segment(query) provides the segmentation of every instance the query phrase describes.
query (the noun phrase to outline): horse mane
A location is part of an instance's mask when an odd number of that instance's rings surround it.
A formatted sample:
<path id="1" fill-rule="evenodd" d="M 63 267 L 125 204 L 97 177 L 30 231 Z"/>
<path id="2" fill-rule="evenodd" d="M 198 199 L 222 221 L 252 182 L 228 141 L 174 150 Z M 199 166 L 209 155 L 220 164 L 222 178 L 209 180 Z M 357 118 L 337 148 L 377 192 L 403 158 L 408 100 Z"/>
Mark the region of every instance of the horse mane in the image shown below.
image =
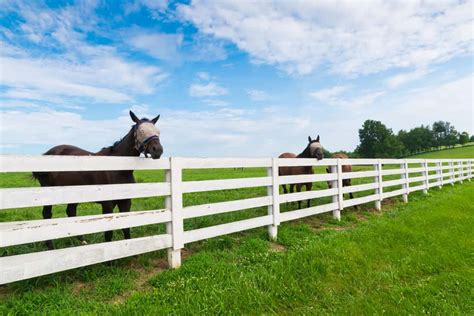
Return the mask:
<path id="1" fill-rule="evenodd" d="M 99 152 L 102 153 L 106 151 L 114 152 L 114 151 L 118 145 L 120 145 L 129 135 L 136 127 L 136 125 L 132 125 L 132 127 L 128 133 L 123 137 L 116 141 L 110 146 L 103 147 Z"/>

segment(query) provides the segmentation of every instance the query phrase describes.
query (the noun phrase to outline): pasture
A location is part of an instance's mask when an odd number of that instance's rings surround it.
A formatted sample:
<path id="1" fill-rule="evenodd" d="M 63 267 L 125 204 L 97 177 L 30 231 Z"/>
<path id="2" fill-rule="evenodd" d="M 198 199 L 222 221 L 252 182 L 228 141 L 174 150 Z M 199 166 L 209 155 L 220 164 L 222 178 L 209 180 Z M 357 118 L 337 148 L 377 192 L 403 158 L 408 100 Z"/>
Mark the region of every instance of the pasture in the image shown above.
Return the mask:
<path id="1" fill-rule="evenodd" d="M 470 158 L 474 157 L 474 144 L 469 144 L 463 147 L 458 147 L 450 149 L 444 149 L 439 151 L 435 151 L 411 156 L 408 158 L 422 158 L 426 159 L 437 158 L 443 159 L 444 158 L 460 158 L 458 159 L 466 158 Z"/>
<path id="2" fill-rule="evenodd" d="M 382 212 L 376 212 L 370 203 L 356 211 L 352 207 L 344 210 L 341 222 L 334 221 L 330 214 L 323 214 L 281 225 L 277 243 L 269 242 L 266 229 L 258 229 L 190 244 L 184 251 L 184 266 L 177 271 L 166 270 L 166 252 L 162 251 L 69 271 L 11 284 L 1 288 L 2 306 L 0 312 L 30 312 L 93 313 L 106 312 L 141 313 L 198 312 L 217 313 L 296 312 L 307 313 L 313 311 L 340 312 L 355 308 L 365 312 L 397 311 L 401 303 L 407 312 L 465 312 L 471 309 L 467 299 L 452 292 L 469 293 L 465 289 L 470 287 L 468 250 L 472 234 L 469 229 L 472 224 L 472 199 L 468 193 L 472 192 L 473 184 L 466 182 L 462 185 L 446 186 L 441 190 L 431 189 L 429 199 L 417 192 L 410 195 L 411 204 L 405 205 L 396 200 L 387 200 Z M 184 206 L 262 196 L 266 195 L 266 188 L 254 188 L 185 194 Z M 248 168 L 241 170 L 228 169 L 210 170 L 185 170 L 183 180 L 227 179 L 265 176 L 266 170 L 259 168 Z M 264 207 L 248 210 L 186 220 L 185 227 L 197 228 L 265 215 L 268 209 Z M 41 208 L 32 208 L 1 211 L 0 221 L 9 221 L 41 218 Z M 25 173 L 2 174 L 2 187 L 22 187 L 36 185 L 30 175 Z M 134 199 L 132 210 L 149 210 L 164 206 L 164 198 Z M 9 255 L 45 250 L 43 242 L 5 248 L 1 251 Z M 166 227 L 162 224 L 132 228 L 132 238 L 163 233 Z M 137 171 L 136 176 L 138 182 L 151 182 L 164 181 L 164 172 Z M 78 215 L 100 214 L 99 206 L 91 203 L 80 204 Z M 65 238 L 55 242 L 58 248 L 80 244 L 75 238 Z M 88 243 L 102 242 L 103 234 L 91 234 L 86 236 Z M 56 206 L 53 211 L 53 217 L 65 217 L 65 206 Z M 441 301 L 434 304 L 431 291 L 445 293 Z M 326 182 L 316 182 L 315 189 L 326 188 Z M 329 198 L 314 199 L 316 204 L 329 202 Z M 295 205 L 282 205 L 282 211 L 294 209 Z M 114 240 L 123 239 L 121 232 L 116 231 Z M 356 179 L 355 184 L 365 183 L 366 179 Z M 326 172 L 315 167 L 317 174 Z"/>

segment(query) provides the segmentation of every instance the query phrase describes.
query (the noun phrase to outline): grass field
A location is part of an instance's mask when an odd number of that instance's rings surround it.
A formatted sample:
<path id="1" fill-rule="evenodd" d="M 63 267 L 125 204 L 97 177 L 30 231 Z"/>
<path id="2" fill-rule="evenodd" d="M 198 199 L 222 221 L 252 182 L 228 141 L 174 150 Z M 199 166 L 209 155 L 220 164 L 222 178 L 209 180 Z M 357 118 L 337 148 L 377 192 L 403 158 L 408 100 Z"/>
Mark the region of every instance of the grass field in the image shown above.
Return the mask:
<path id="1" fill-rule="evenodd" d="M 281 225 L 277 244 L 268 242 L 265 228 L 216 238 L 188 245 L 184 252 L 184 266 L 176 271 L 167 270 L 164 251 L 119 260 L 109 264 L 101 264 L 11 284 L 0 288 L 0 314 L 59 313 L 64 314 L 101 313 L 224 314 L 298 313 L 302 314 L 323 313 L 405 313 L 472 314 L 474 308 L 471 302 L 474 275 L 473 266 L 474 183 L 466 183 L 430 190 L 430 198 L 417 193 L 410 195 L 410 203 L 406 206 L 395 200 L 385 202 L 383 213 L 376 212 L 369 205 L 356 211 L 352 208 L 343 211 L 341 223 L 333 221 L 329 213 Z M 184 204 L 190 205 L 266 195 L 266 188 L 257 188 L 185 195 Z M 245 211 L 188 220 L 184 223 L 187 229 L 207 226 L 266 214 L 265 207 Z M 184 175 L 185 180 L 264 176 L 265 169 L 244 169 L 243 171 L 227 170 L 187 170 Z M 41 208 L 0 211 L 0 221 L 8 221 L 41 218 Z M 1 177 L 3 187 L 16 187 L 37 185 L 28 174 L 8 174 Z M 134 199 L 133 210 L 154 209 L 163 205 L 163 198 Z M 9 255 L 46 249 L 41 242 L 1 250 Z M 164 225 L 151 225 L 131 230 L 134 237 L 163 233 Z M 159 172 L 136 172 L 136 179 L 141 182 L 163 181 L 163 174 Z M 97 204 L 87 203 L 79 206 L 78 215 L 101 213 Z M 56 241 L 57 248 L 79 244 L 73 237 Z M 102 233 L 85 236 L 90 243 L 103 241 Z M 65 216 L 64 207 L 55 207 L 54 217 Z M 329 202 L 323 198 L 312 202 L 319 204 Z M 116 231 L 114 239 L 122 239 L 121 233 Z M 325 183 L 318 183 L 319 188 L 325 187 Z M 289 206 L 283 205 L 284 212 Z"/>
<path id="2" fill-rule="evenodd" d="M 458 147 L 451 149 L 445 149 L 443 150 L 426 153 L 421 154 L 408 157 L 406 158 L 424 158 L 428 159 L 435 158 L 447 158 L 445 159 L 454 158 L 470 158 L 474 157 L 474 145 L 469 145 L 471 146 L 462 147 Z"/>

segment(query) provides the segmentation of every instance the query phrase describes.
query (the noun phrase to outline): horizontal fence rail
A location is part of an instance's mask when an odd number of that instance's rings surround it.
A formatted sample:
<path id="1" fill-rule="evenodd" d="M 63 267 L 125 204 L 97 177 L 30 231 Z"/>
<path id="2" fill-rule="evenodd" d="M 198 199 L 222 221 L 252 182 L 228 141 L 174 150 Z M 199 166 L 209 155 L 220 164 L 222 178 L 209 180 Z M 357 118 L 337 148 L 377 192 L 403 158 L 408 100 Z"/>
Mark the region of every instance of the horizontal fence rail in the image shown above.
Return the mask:
<path id="1" fill-rule="evenodd" d="M 278 227 L 281 223 L 331 211 L 334 219 L 339 219 L 344 208 L 374 202 L 376 209 L 380 210 L 382 200 L 400 195 L 407 203 L 409 194 L 416 191 L 427 193 L 428 189 L 471 179 L 474 159 L 325 159 L 321 160 L 293 158 L 288 159 L 274 158 L 252 159 L 222 158 L 182 158 L 178 157 L 156 160 L 143 158 L 78 156 L 0 156 L 0 172 L 72 172 L 138 170 L 162 170 L 165 174 L 165 182 L 22 188 L 0 188 L 0 210 L 61 204 L 103 201 L 164 196 L 166 208 L 141 211 L 38 220 L 26 220 L 0 223 L 0 247 L 7 247 L 62 238 L 155 224 L 166 224 L 166 233 L 158 235 L 16 255 L 0 257 L 0 284 L 8 283 L 167 248 L 170 268 L 178 268 L 181 264 L 181 250 L 187 243 L 266 226 L 271 239 L 277 239 Z M 268 194 L 264 196 L 197 205 L 183 206 L 183 194 L 259 187 L 265 187 Z M 184 169 L 218 169 L 222 168 L 266 168 L 266 176 L 249 178 L 183 181 L 182 174 Z M 185 229 L 184 221 L 189 219 L 241 211 L 254 208 L 266 208 L 266 215 L 195 229 Z M 279 175 L 279 167 L 311 166 L 316 171 L 312 174 Z M 301 209 L 281 211 L 281 204 L 307 200 L 318 199 L 316 204 Z M 296 192 L 292 189 L 306 183 L 319 183 L 327 187 L 309 191 Z M 351 172 L 343 172 L 346 165 L 362 168 Z M 290 188 L 290 192 L 282 194 L 279 188 L 284 185 Z M 361 183 L 345 186 L 346 181 L 355 179 Z M 346 198 L 350 193 L 364 194 L 354 198 Z"/>

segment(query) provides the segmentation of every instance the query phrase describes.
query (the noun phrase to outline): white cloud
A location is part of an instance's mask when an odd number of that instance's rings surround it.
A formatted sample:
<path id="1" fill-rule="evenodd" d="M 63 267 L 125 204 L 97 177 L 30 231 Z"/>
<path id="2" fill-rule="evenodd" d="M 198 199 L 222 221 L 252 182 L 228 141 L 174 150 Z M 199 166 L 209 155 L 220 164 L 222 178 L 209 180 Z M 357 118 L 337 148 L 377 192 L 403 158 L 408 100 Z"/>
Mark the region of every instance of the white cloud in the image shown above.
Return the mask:
<path id="1" fill-rule="evenodd" d="M 340 96 L 342 93 L 347 91 L 349 87 L 345 86 L 336 86 L 329 88 L 310 93 L 310 96 L 316 99 L 323 101 L 328 101 Z"/>
<path id="2" fill-rule="evenodd" d="M 380 120 L 395 131 L 431 123 L 439 119 L 450 121 L 460 131 L 474 132 L 473 126 L 472 89 L 474 77 L 471 75 L 454 81 L 426 88 L 421 91 L 390 99 L 380 99 L 380 106 L 359 108 L 355 111 L 349 111 L 345 108 L 332 107 L 329 111 L 321 111 L 319 107 L 310 106 L 298 108 L 275 106 L 260 109 L 224 108 L 216 108 L 204 111 L 196 111 L 154 108 L 142 104 L 133 107 L 139 117 L 152 117 L 161 113 L 159 124 L 162 133 L 162 141 L 166 156 L 253 157 L 277 156 L 286 151 L 298 153 L 303 150 L 308 136 L 314 137 L 320 133 L 322 145 L 331 150 L 345 149 L 353 150 L 359 141 L 357 131 L 366 119 Z M 24 111 L 13 109 L 0 113 L 0 127 L 1 143 L 5 145 L 2 151 L 19 152 L 27 150 L 33 145 L 42 145 L 41 150 L 45 152 L 51 146 L 63 143 L 76 145 L 92 151 L 98 151 L 101 147 L 110 145 L 128 132 L 131 122 L 126 110 L 118 117 L 105 120 L 90 120 L 76 113 L 43 109 L 28 109 Z M 54 121 L 54 134 L 50 128 Z M 31 126 L 35 127 L 35 133 L 31 133 Z"/>
<path id="3" fill-rule="evenodd" d="M 189 94 L 194 97 L 212 97 L 226 95 L 228 90 L 222 87 L 213 82 L 208 82 L 210 83 L 202 84 L 191 84 L 190 88 L 189 89 Z"/>
<path id="4" fill-rule="evenodd" d="M 148 33 L 150 32 L 143 29 L 139 29 L 125 41 L 133 47 L 144 52 L 150 56 L 158 59 L 170 61 L 176 61 L 179 57 L 179 48 L 183 40 L 183 34 Z"/>
<path id="5" fill-rule="evenodd" d="M 64 97 L 84 97 L 96 101 L 115 103 L 127 102 L 133 99 L 128 93 L 146 94 L 151 93 L 156 85 L 166 77 L 159 68 L 152 66 L 146 66 L 135 63 L 126 62 L 119 58 L 112 56 L 104 56 L 104 58 L 93 58 L 88 63 L 77 64 L 58 59 L 22 58 L 0 57 L 0 63 L 2 67 L 2 84 L 12 89 L 9 93 L 10 97 L 51 101 L 55 99 L 59 101 Z"/>
<path id="6" fill-rule="evenodd" d="M 205 102 L 207 105 L 217 107 L 224 107 L 229 105 L 229 103 L 223 100 L 217 99 L 204 99 L 203 102 Z"/>
<path id="7" fill-rule="evenodd" d="M 39 108 L 40 106 L 38 104 L 31 102 L 20 100 L 2 100 L 1 103 L 1 108 Z"/>
<path id="8" fill-rule="evenodd" d="M 389 87 L 393 89 L 398 87 L 404 84 L 421 79 L 429 73 L 426 69 L 417 69 L 417 70 L 410 72 L 406 72 L 398 74 L 388 78 L 386 81 Z"/>
<path id="9" fill-rule="evenodd" d="M 135 95 L 142 95 L 154 92 L 158 84 L 166 78 L 167 74 L 157 67 L 127 60 L 119 54 L 115 47 L 108 45 L 92 45 L 87 42 L 87 33 L 95 31 L 97 21 L 94 4 L 90 2 L 67 6 L 56 10 L 42 7 L 33 3 L 12 3 L 13 9 L 25 20 L 15 32 L 10 42 L 20 45 L 26 37 L 37 44 L 26 49 L 3 42 L 0 63 L 2 67 L 2 78 L 1 85 L 8 89 L 1 96 L 16 99 L 37 100 L 62 104 L 70 103 L 72 97 L 76 101 L 91 102 L 121 103 L 133 101 Z"/>
<path id="10" fill-rule="evenodd" d="M 264 2 L 195 0 L 189 5 L 178 5 L 178 11 L 182 19 L 192 22 L 201 32 L 221 40 L 230 41 L 249 54 L 254 62 L 277 65 L 289 73 L 305 74 L 313 72 L 322 64 L 329 64 L 331 71 L 347 75 L 355 75 L 375 73 L 397 67 L 425 67 L 431 64 L 444 61 L 456 56 L 469 54 L 473 48 L 472 15 L 473 1 L 388 1 L 376 0 L 367 2 L 341 1 L 282 1 Z"/>
<path id="11" fill-rule="evenodd" d="M 207 81 L 209 81 L 211 78 L 210 74 L 206 72 L 199 72 L 195 74 L 197 75 L 197 77 L 202 80 Z"/>
<path id="12" fill-rule="evenodd" d="M 330 88 L 320 90 L 309 94 L 311 97 L 321 102 L 326 105 L 334 106 L 338 107 L 356 109 L 364 108 L 372 105 L 376 99 L 385 93 L 381 91 L 376 91 L 366 92 L 356 96 L 348 96 L 347 93 L 351 89 L 347 86 L 335 86 Z"/>
<path id="13" fill-rule="evenodd" d="M 255 89 L 250 89 L 246 91 L 251 100 L 256 101 L 267 101 L 271 99 L 271 97 L 266 91 Z"/>
<path id="14" fill-rule="evenodd" d="M 140 10 L 143 7 L 148 9 L 152 11 L 153 12 L 157 11 L 158 12 L 162 12 L 166 10 L 168 6 L 169 2 L 169 0 L 135 0 L 125 5 L 124 10 L 126 15 L 133 13 Z"/>
<path id="15" fill-rule="evenodd" d="M 374 115 L 385 122 L 390 126 L 397 130 L 402 129 L 408 129 L 421 124 L 431 124 L 436 121 L 441 120 L 450 122 L 456 127 L 458 131 L 466 131 L 470 134 L 474 134 L 474 101 L 473 97 L 474 75 L 470 75 L 445 83 L 434 85 L 403 96 L 394 100 L 385 106 L 374 113 Z"/>
<path id="16" fill-rule="evenodd" d="M 191 61 L 216 61 L 225 60 L 227 57 L 227 53 L 225 45 L 225 42 L 221 40 L 217 40 L 211 36 L 205 35 L 200 33 L 196 33 L 191 37 L 189 41 L 183 43 L 183 47 L 186 51 L 185 56 L 186 60 Z"/>

